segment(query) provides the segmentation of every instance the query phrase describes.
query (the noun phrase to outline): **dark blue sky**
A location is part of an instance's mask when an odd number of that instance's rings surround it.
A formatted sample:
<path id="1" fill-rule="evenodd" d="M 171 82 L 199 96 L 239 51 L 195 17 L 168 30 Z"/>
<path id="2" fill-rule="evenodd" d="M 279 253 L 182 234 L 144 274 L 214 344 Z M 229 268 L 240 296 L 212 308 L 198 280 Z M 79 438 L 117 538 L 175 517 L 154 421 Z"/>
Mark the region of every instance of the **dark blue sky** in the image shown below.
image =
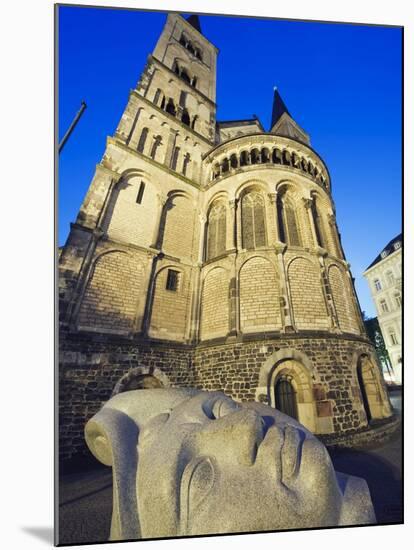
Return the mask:
<path id="1" fill-rule="evenodd" d="M 370 315 L 376 314 L 362 273 L 387 242 L 401 231 L 401 58 L 402 36 L 399 28 L 211 16 L 200 16 L 203 34 L 219 48 L 217 83 L 217 120 L 248 118 L 257 113 L 265 129 L 269 129 L 272 105 L 273 87 L 277 86 L 292 116 L 310 134 L 312 147 L 324 158 L 330 171 L 339 227 L 345 251 L 354 276 L 362 308 Z M 107 135 L 112 135 L 127 103 L 129 90 L 134 87 L 163 27 L 166 15 L 162 13 L 94 8 L 59 7 L 59 139 L 63 136 L 83 98 L 89 106 L 61 154 L 59 165 L 59 244 L 63 244 L 92 178 L 96 164 L 101 160 Z"/>

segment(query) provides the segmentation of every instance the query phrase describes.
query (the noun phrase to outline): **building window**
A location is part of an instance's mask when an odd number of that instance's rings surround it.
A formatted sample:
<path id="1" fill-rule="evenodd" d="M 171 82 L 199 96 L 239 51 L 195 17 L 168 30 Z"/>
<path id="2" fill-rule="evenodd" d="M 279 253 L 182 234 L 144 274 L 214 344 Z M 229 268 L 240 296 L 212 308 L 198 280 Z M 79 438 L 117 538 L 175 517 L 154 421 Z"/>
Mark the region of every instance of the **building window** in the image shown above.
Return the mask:
<path id="1" fill-rule="evenodd" d="M 311 205 L 311 211 L 317 242 L 317 243 L 321 248 L 325 247 L 323 229 L 322 225 L 322 221 L 316 202 L 316 197 L 313 197 Z"/>
<path id="2" fill-rule="evenodd" d="M 178 290 L 180 273 L 176 270 L 168 269 L 166 285 L 166 290 L 172 291 L 176 292 Z"/>
<path id="3" fill-rule="evenodd" d="M 144 128 L 142 131 L 139 142 L 137 147 L 137 151 L 141 153 L 143 153 L 147 137 L 148 133 L 148 128 Z"/>
<path id="4" fill-rule="evenodd" d="M 381 286 L 380 280 L 379 279 L 375 279 L 374 282 L 374 286 L 376 290 L 376 291 L 380 291 L 382 287 Z"/>
<path id="5" fill-rule="evenodd" d="M 137 196 L 136 201 L 137 204 L 141 204 L 142 202 L 144 192 L 145 188 L 145 183 L 141 181 Z"/>
<path id="6" fill-rule="evenodd" d="M 211 259 L 223 254 L 226 250 L 226 207 L 221 202 L 212 207 L 208 216 L 207 231 L 206 259 Z"/>
<path id="7" fill-rule="evenodd" d="M 389 334 L 391 345 L 397 345 L 398 343 L 398 341 L 395 333 L 392 329 L 391 331 L 390 329 Z"/>
<path id="8" fill-rule="evenodd" d="M 381 258 L 385 258 L 388 254 L 388 252 L 389 251 L 385 250 L 381 253 Z"/>
<path id="9" fill-rule="evenodd" d="M 390 271 L 388 271 L 386 275 L 387 279 L 388 286 L 389 285 L 394 285 L 395 280 L 394 277 L 393 273 Z"/>
<path id="10" fill-rule="evenodd" d="M 180 150 L 180 148 L 179 147 L 175 147 L 174 150 L 172 157 L 171 164 L 171 168 L 172 170 L 176 170 L 177 168 L 178 161 Z"/>
<path id="11" fill-rule="evenodd" d="M 401 246 L 401 242 L 397 242 L 395 243 L 394 244 L 394 249 L 396 250 L 400 248 Z"/>
<path id="12" fill-rule="evenodd" d="M 401 294 L 397 293 L 396 295 L 395 293 L 395 301 L 398 308 L 401 308 L 402 306 L 402 299 Z"/>
<path id="13" fill-rule="evenodd" d="M 388 313 L 389 311 L 387 303 L 385 300 L 381 300 L 380 303 L 380 307 L 382 312 L 384 313 Z"/>
<path id="14" fill-rule="evenodd" d="M 241 205 L 242 237 L 243 248 L 248 249 L 254 249 L 266 245 L 265 222 L 265 207 L 263 198 L 260 193 L 253 191 L 244 195 Z"/>

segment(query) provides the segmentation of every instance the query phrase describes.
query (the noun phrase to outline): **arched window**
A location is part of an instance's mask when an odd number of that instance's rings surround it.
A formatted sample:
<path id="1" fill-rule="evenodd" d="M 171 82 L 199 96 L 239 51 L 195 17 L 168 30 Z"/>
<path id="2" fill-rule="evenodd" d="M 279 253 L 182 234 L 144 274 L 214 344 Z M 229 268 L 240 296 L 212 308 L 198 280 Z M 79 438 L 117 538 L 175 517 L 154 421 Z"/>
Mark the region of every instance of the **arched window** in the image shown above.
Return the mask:
<path id="1" fill-rule="evenodd" d="M 161 90 L 159 89 L 157 89 L 154 97 L 154 104 L 157 105 L 158 105 L 159 99 L 161 95 Z"/>
<path id="2" fill-rule="evenodd" d="M 151 150 L 150 157 L 153 159 L 155 159 L 157 150 L 159 146 L 161 143 L 161 136 L 157 135 L 159 136 L 154 137 L 154 141 Z"/>
<path id="3" fill-rule="evenodd" d="M 279 233 L 279 237 L 281 241 L 292 246 L 301 246 L 300 236 L 298 226 L 296 212 L 295 208 L 290 199 L 285 195 L 281 196 L 278 194 L 276 203 Z"/>
<path id="4" fill-rule="evenodd" d="M 191 84 L 191 80 L 189 75 L 186 69 L 183 68 L 180 75 L 183 80 L 189 84 Z"/>
<path id="5" fill-rule="evenodd" d="M 270 154 L 268 149 L 266 148 L 262 148 L 261 153 L 261 162 L 264 163 L 270 162 Z"/>
<path id="6" fill-rule="evenodd" d="M 137 148 L 137 151 L 141 153 L 143 153 L 147 137 L 148 133 L 148 128 L 143 128 L 139 141 Z"/>
<path id="7" fill-rule="evenodd" d="M 255 148 L 251 152 L 251 164 L 255 164 L 260 163 L 260 157 L 259 150 Z"/>
<path id="8" fill-rule="evenodd" d="M 185 108 L 186 104 L 186 100 L 187 94 L 185 91 L 181 91 L 180 94 L 179 105 L 184 108 Z"/>
<path id="9" fill-rule="evenodd" d="M 211 209 L 208 216 L 207 225 L 206 254 L 206 259 L 211 259 L 223 254 L 226 250 L 226 209 L 225 205 L 221 203 L 216 203 Z"/>
<path id="10" fill-rule="evenodd" d="M 166 112 L 174 116 L 176 116 L 176 109 L 174 103 L 174 101 L 170 98 L 168 101 L 166 108 Z"/>
<path id="11" fill-rule="evenodd" d="M 182 33 L 180 37 L 180 41 L 179 39 L 180 44 L 184 46 L 185 47 L 187 47 L 187 39 L 184 33 Z"/>
<path id="12" fill-rule="evenodd" d="M 265 209 L 264 200 L 261 194 L 256 191 L 251 191 L 243 196 L 242 201 L 242 209 L 241 213 L 242 217 L 242 236 L 243 248 L 248 249 L 253 249 L 266 245 L 265 228 Z"/>
<path id="13" fill-rule="evenodd" d="M 285 243 L 286 243 L 285 225 L 284 222 L 284 213 L 283 202 L 281 197 L 279 193 L 277 196 L 276 203 L 277 215 L 277 219 L 279 234 L 279 238 L 280 242 Z"/>
<path id="14" fill-rule="evenodd" d="M 188 153 L 184 156 L 183 163 L 182 173 L 185 177 L 187 175 L 188 167 L 191 161 L 191 158 L 189 153 Z"/>
<path id="15" fill-rule="evenodd" d="M 231 168 L 237 168 L 238 166 L 238 159 L 236 154 L 232 154 L 230 157 L 230 162 Z"/>
<path id="16" fill-rule="evenodd" d="M 192 121 L 191 126 L 192 129 L 195 130 L 196 124 L 198 117 L 199 116 L 195 115 Z"/>
<path id="17" fill-rule="evenodd" d="M 171 168 L 172 170 L 176 170 L 177 168 L 178 160 L 180 149 L 179 147 L 175 147 L 173 153 L 171 163 Z"/>
<path id="18" fill-rule="evenodd" d="M 295 209 L 291 202 L 288 200 L 284 200 L 284 215 L 286 227 L 287 240 L 289 245 L 296 246 L 301 246 L 300 240 Z"/>
<path id="19" fill-rule="evenodd" d="M 277 379 L 275 386 L 275 403 L 278 410 L 294 419 L 298 419 L 297 401 L 296 394 L 295 390 L 289 377 L 282 376 Z"/>
<path id="20" fill-rule="evenodd" d="M 229 171 L 229 161 L 227 157 L 223 159 L 222 164 L 222 173 L 225 173 Z"/>
<path id="21" fill-rule="evenodd" d="M 324 236 L 323 232 L 321 216 L 320 216 L 316 201 L 316 197 L 313 197 L 311 206 L 312 220 L 313 218 L 315 232 L 318 245 L 323 248 L 325 243 L 324 242 Z"/>
<path id="22" fill-rule="evenodd" d="M 188 112 L 187 109 L 184 109 L 182 115 L 182 122 L 188 126 L 190 126 L 190 117 Z"/>
<path id="23" fill-rule="evenodd" d="M 240 155 L 240 166 L 244 166 L 249 164 L 248 157 L 248 152 L 246 151 L 242 151 Z"/>

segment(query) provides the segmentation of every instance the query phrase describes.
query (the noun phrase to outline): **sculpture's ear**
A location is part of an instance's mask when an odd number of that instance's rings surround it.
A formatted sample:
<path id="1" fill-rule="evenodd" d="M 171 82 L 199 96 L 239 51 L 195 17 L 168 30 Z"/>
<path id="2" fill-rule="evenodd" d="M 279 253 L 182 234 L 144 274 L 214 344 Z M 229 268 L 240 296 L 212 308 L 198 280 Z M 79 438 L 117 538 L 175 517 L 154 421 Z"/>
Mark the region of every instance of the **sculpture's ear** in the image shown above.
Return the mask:
<path id="1" fill-rule="evenodd" d="M 355 525 L 376 524 L 376 519 L 375 514 L 368 486 L 365 480 L 361 478 L 344 474 L 336 471 L 337 481 L 343 495 L 341 512 L 339 521 L 339 525 Z"/>
<path id="2" fill-rule="evenodd" d="M 108 407 L 104 407 L 85 425 L 85 438 L 88 446 L 94 456 L 105 465 L 112 466 L 113 472 L 113 507 L 110 540 L 136 539 L 141 537 L 140 532 L 138 513 L 136 489 L 136 477 L 138 461 L 137 452 L 138 426 L 129 416 L 122 412 Z"/>

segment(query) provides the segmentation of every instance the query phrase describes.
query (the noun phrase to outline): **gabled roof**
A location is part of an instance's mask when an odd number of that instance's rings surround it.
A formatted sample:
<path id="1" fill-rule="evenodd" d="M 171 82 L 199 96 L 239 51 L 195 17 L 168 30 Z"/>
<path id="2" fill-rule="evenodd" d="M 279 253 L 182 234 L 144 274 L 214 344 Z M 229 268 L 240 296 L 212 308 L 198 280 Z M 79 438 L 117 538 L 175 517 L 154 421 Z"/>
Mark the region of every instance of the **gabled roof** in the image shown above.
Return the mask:
<path id="1" fill-rule="evenodd" d="M 393 238 L 383 249 L 366 269 L 367 270 L 377 264 L 384 259 L 389 257 L 392 254 L 398 250 L 400 249 L 398 247 L 397 249 L 393 246 L 398 242 L 400 242 L 402 247 L 402 233 L 400 233 L 400 234 Z M 386 254 L 383 258 L 383 252 L 386 252 Z"/>
<path id="2" fill-rule="evenodd" d="M 221 121 L 217 121 L 217 126 L 220 128 L 232 127 L 243 126 L 247 126 L 249 125 L 256 124 L 264 133 L 264 129 L 260 121 L 257 116 L 252 117 L 254 118 L 248 119 L 231 120 Z"/>

